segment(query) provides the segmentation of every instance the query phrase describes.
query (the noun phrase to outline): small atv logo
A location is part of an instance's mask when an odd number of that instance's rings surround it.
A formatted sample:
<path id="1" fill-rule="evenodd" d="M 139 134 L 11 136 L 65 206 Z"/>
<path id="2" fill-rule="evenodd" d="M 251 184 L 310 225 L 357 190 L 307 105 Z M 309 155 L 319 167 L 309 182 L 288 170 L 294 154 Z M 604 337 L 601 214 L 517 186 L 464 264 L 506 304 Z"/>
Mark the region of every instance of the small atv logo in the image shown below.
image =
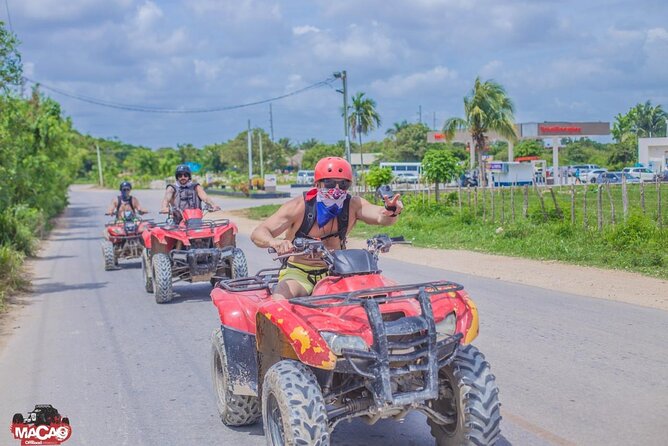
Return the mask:
<path id="1" fill-rule="evenodd" d="M 10 428 L 10 430 L 15 439 L 21 441 L 21 446 L 52 445 L 59 445 L 69 439 L 72 433 L 72 430 L 67 417 L 62 417 L 54 407 L 50 405 L 36 405 L 33 411 L 29 412 L 25 417 L 19 413 L 14 414 Z"/>

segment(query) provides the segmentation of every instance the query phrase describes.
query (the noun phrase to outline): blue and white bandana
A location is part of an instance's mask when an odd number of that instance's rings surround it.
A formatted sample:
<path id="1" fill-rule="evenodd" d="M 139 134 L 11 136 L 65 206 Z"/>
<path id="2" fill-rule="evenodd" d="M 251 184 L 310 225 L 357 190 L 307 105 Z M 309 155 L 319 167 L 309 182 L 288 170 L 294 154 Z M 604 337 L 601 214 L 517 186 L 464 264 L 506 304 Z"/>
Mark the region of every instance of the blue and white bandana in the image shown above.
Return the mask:
<path id="1" fill-rule="evenodd" d="M 339 215 L 343 208 L 344 203 L 348 195 L 347 191 L 344 191 L 337 188 L 332 189 L 322 188 L 318 188 L 316 197 L 317 207 L 316 213 L 318 225 L 321 228 L 327 224 L 330 221 Z"/>

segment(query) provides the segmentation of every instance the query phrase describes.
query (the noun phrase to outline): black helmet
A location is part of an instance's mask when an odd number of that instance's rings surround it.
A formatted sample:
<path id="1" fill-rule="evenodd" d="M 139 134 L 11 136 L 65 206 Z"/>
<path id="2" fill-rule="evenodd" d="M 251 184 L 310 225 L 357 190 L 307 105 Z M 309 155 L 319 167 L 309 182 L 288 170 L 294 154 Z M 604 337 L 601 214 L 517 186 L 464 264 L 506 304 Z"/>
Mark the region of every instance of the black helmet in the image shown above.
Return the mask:
<path id="1" fill-rule="evenodd" d="M 189 166 L 185 164 L 180 164 L 182 165 L 177 166 L 175 174 L 176 179 L 178 180 L 179 175 L 182 174 L 187 174 L 188 177 L 191 178 L 191 171 Z"/>
<path id="2" fill-rule="evenodd" d="M 120 185 L 119 190 L 121 190 L 121 191 L 125 188 L 127 188 L 132 189 L 132 185 L 131 183 L 127 181 L 123 181 Z"/>

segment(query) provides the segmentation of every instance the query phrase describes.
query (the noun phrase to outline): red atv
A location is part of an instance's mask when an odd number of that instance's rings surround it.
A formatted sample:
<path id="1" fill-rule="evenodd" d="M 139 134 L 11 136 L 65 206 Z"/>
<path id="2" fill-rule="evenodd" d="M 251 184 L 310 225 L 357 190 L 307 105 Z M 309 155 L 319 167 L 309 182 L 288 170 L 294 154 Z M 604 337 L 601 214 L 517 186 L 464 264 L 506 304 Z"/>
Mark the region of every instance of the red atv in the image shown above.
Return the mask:
<path id="1" fill-rule="evenodd" d="M 105 270 L 111 270 L 118 269 L 118 263 L 119 259 L 130 259 L 139 258 L 143 249 L 142 242 L 142 233 L 153 223 L 141 219 L 139 215 L 131 211 L 125 211 L 119 218 L 106 224 L 105 239 L 102 243 L 102 252 L 105 266 Z"/>
<path id="2" fill-rule="evenodd" d="M 368 240 L 368 249 L 326 250 L 321 241 L 302 239 L 294 240 L 295 254 L 322 258 L 329 267 L 330 275 L 317 283 L 311 296 L 284 300 L 272 300 L 272 288 L 277 282 L 277 269 L 261 270 L 256 276 L 219 282 L 210 295 L 219 312 L 221 327 L 212 335 L 212 375 L 221 421 L 230 427 L 253 424 L 262 416 L 268 445 L 329 445 L 331 431 L 339 422 L 359 416 L 372 424 L 383 418 L 403 419 L 410 410 L 418 410 L 426 415 L 437 445 L 492 445 L 500 435 L 500 406 L 496 381 L 484 356 L 471 343 L 478 335 L 478 313 L 474 303 L 460 285 L 446 281 L 439 281 L 401 285 L 382 275 L 377 262 L 379 253 L 388 251 L 393 243 L 404 239 L 380 235 Z"/>
<path id="3" fill-rule="evenodd" d="M 172 285 L 175 281 L 197 282 L 210 281 L 212 285 L 222 279 L 233 279 L 247 276 L 247 262 L 243 251 L 236 247 L 236 239 L 237 227 L 227 219 L 205 220 L 202 209 L 188 209 L 181 211 L 172 208 L 171 214 L 180 216 L 178 225 L 170 216 L 165 224 L 156 224 L 142 234 L 145 248 L 142 254 L 143 277 L 146 291 L 155 294 L 156 303 L 167 303 L 173 298 Z"/>

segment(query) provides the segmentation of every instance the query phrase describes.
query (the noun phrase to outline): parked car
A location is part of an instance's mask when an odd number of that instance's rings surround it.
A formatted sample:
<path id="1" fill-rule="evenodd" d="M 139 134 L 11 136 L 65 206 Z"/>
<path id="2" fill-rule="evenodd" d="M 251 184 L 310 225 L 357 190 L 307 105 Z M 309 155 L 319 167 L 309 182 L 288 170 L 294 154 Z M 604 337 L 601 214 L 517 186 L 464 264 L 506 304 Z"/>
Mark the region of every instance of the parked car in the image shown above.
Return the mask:
<path id="1" fill-rule="evenodd" d="M 636 178 L 625 172 L 604 172 L 598 175 L 595 182 L 592 178 L 592 183 L 611 184 L 617 184 L 622 182 L 622 177 L 623 175 L 627 183 L 640 183 L 640 179 Z"/>
<path id="2" fill-rule="evenodd" d="M 297 174 L 297 184 L 308 185 L 310 185 L 314 183 L 314 171 L 312 170 L 299 170 Z"/>
<path id="3" fill-rule="evenodd" d="M 603 168 L 600 168 L 596 169 L 590 170 L 580 174 L 580 178 L 582 182 L 595 184 L 600 174 L 607 172 L 607 169 Z"/>
<path id="4" fill-rule="evenodd" d="M 586 164 L 582 165 L 573 165 L 568 167 L 571 169 L 574 174 L 575 170 L 579 170 L 581 174 L 584 172 L 599 169 L 601 169 L 601 167 L 597 165 L 593 164 Z"/>
<path id="5" fill-rule="evenodd" d="M 398 172 L 395 176 L 395 181 L 398 183 L 412 183 L 414 184 L 419 182 L 419 178 L 417 174 L 410 172 Z"/>
<path id="6" fill-rule="evenodd" d="M 655 181 L 657 176 L 651 169 L 644 167 L 625 167 L 622 171 L 640 179 L 642 181 Z"/>
<path id="7" fill-rule="evenodd" d="M 666 170 L 659 174 L 658 175 L 658 180 L 662 182 L 668 182 L 668 170 Z"/>

